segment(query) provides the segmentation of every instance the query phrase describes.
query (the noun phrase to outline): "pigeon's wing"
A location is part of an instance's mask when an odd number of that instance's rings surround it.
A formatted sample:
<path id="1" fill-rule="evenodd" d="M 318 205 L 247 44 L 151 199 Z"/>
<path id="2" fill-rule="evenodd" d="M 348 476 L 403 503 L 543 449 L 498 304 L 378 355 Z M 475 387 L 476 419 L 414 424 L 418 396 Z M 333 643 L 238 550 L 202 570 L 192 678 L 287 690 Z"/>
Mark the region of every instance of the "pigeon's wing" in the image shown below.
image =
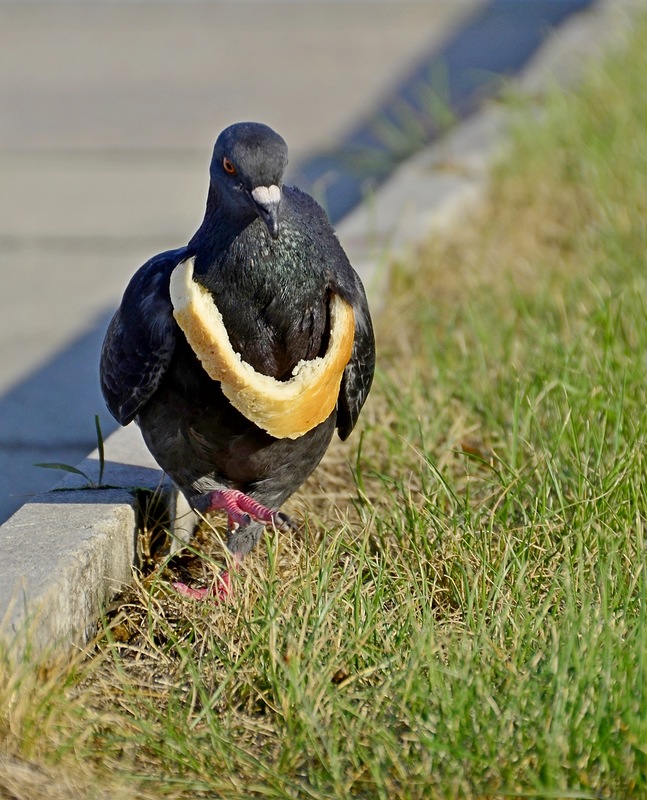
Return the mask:
<path id="1" fill-rule="evenodd" d="M 182 259 L 182 250 L 168 252 L 155 257 L 142 266 L 132 278 L 124 294 L 121 305 L 112 319 L 104 340 L 101 357 L 100 372 L 101 387 L 108 409 L 123 426 L 131 422 L 158 387 L 170 363 L 175 346 L 177 328 L 173 316 L 168 287 L 170 272 Z"/>
<path id="2" fill-rule="evenodd" d="M 337 409 L 337 427 L 340 438 L 344 440 L 349 436 L 353 429 L 368 395 L 373 379 L 375 367 L 375 345 L 373 328 L 364 290 L 358 277 L 356 283 L 358 294 L 357 299 L 353 304 L 355 316 L 355 335 L 353 348 L 350 360 L 343 374 Z"/>

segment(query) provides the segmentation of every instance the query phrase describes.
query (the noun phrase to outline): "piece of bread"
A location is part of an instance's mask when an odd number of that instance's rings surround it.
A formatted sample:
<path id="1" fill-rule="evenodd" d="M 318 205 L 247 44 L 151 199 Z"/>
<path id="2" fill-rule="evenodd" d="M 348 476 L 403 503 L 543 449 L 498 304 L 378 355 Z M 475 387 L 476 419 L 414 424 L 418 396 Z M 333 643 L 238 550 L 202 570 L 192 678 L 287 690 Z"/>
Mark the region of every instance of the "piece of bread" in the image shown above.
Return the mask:
<path id="1" fill-rule="evenodd" d="M 170 281 L 170 293 L 175 319 L 208 375 L 221 383 L 223 392 L 235 408 L 250 420 L 276 438 L 298 438 L 328 418 L 336 406 L 343 372 L 351 356 L 354 337 L 354 315 L 352 307 L 337 295 L 332 295 L 330 308 L 331 328 L 328 350 L 323 357 L 299 361 L 288 381 L 280 381 L 257 372 L 234 351 L 220 313 L 209 291 L 193 280 L 194 258 L 180 262 L 173 272 Z"/>

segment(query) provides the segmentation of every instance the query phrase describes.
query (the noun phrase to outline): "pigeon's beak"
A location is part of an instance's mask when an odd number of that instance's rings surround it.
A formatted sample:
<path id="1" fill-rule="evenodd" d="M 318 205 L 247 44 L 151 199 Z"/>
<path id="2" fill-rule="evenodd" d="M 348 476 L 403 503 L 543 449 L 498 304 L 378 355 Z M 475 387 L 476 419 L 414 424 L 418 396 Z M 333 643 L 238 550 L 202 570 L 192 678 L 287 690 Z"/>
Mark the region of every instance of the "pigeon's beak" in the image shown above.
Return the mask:
<path id="1" fill-rule="evenodd" d="M 259 186 L 251 191 L 252 198 L 258 210 L 259 215 L 266 225 L 271 236 L 274 240 L 278 237 L 279 229 L 279 222 L 278 218 L 281 199 L 281 190 L 279 186 L 275 185 L 268 186 Z"/>

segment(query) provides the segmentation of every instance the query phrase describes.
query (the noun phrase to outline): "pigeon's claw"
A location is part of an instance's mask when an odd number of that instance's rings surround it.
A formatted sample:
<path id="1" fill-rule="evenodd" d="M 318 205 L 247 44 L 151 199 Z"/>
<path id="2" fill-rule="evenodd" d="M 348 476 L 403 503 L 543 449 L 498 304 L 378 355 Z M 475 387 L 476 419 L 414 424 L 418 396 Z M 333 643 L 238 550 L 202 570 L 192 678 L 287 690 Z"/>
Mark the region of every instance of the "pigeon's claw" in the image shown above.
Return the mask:
<path id="1" fill-rule="evenodd" d="M 182 582 L 175 582 L 172 584 L 175 590 L 180 594 L 191 599 L 202 601 L 212 598 L 222 602 L 227 600 L 231 597 L 232 589 L 232 583 L 229 571 L 224 571 L 218 577 L 214 585 L 204 588 L 197 589 L 190 587 Z"/>
<path id="2" fill-rule="evenodd" d="M 273 513 L 272 523 L 280 533 L 287 533 L 297 529 L 297 522 L 288 515 L 282 512 L 278 511 Z"/>
<path id="3" fill-rule="evenodd" d="M 211 491 L 206 511 L 223 510 L 227 513 L 229 524 L 229 530 L 234 531 L 240 527 L 244 527 L 255 521 L 265 525 L 272 525 L 280 532 L 286 533 L 296 527 L 294 521 L 287 515 L 282 512 L 270 509 L 238 490 L 228 489 Z"/>

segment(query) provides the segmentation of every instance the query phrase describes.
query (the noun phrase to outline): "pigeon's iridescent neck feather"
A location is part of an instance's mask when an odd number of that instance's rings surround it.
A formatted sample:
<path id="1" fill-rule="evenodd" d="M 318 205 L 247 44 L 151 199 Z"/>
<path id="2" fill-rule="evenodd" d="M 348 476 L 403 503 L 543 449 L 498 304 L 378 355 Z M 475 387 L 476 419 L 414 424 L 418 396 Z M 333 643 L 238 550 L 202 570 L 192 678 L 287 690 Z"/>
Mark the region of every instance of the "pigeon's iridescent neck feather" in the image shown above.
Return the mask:
<path id="1" fill-rule="evenodd" d="M 298 300 L 305 300 L 309 296 L 321 298 L 322 283 L 325 279 L 326 266 L 321 254 L 316 252 L 311 239 L 294 225 L 289 218 L 281 220 L 278 239 L 272 239 L 262 221 L 257 218 L 244 228 L 224 246 L 221 241 L 212 247 L 210 241 L 203 241 L 196 253 L 195 270 L 196 279 L 217 297 L 233 290 L 255 304 L 266 305 L 273 297 L 285 295 L 292 308 Z"/>
<path id="2" fill-rule="evenodd" d="M 278 238 L 273 239 L 260 219 L 254 220 L 228 242 L 227 247 L 211 247 L 209 242 L 203 241 L 195 256 L 195 280 L 211 292 L 220 311 L 233 346 L 257 371 L 280 380 L 287 380 L 298 362 L 320 356 L 327 346 L 329 324 L 327 264 L 324 255 L 313 239 L 298 228 L 287 213 L 282 220 Z"/>

